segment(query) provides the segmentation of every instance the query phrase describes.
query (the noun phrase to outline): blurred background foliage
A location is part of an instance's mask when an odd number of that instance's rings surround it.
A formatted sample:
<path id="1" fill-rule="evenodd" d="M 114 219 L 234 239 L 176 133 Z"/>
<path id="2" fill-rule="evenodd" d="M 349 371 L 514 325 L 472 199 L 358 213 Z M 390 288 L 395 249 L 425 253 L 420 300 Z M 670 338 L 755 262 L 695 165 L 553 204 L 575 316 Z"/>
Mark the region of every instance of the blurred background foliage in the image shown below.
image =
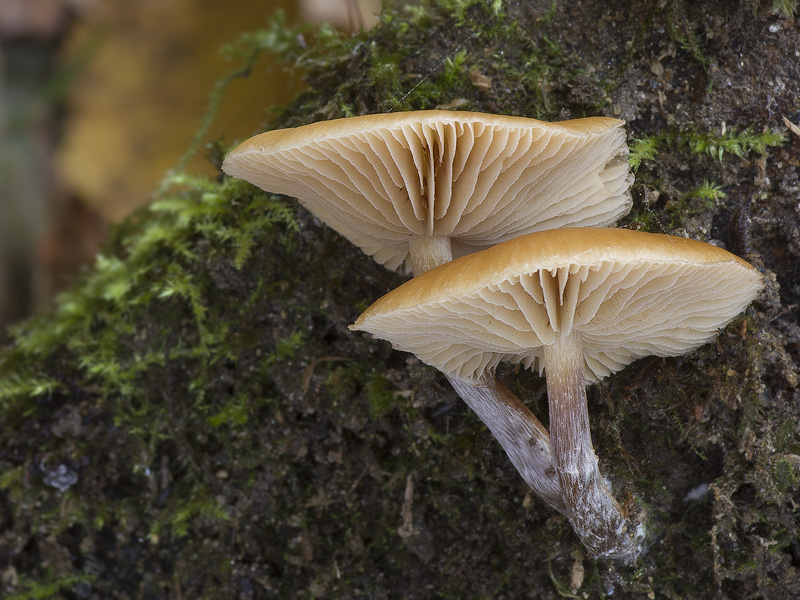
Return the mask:
<path id="1" fill-rule="evenodd" d="M 240 59 L 223 51 L 244 32 L 263 24 L 278 10 L 285 12 L 287 24 L 326 21 L 345 31 L 370 26 L 379 7 L 378 0 L 233 0 L 222 2 L 215 0 L 3 0 L 0 4 L 0 345 L 6 340 L 6 325 L 48 306 L 55 293 L 64 288 L 82 265 L 92 262 L 110 222 L 116 222 L 147 202 L 167 172 L 178 164 L 200 125 L 214 84 L 241 64 Z M 209 174 L 214 171 L 202 144 L 215 140 L 233 140 L 247 137 L 269 118 L 271 107 L 287 102 L 303 88 L 302 73 L 291 73 L 265 53 L 254 66 L 261 76 L 231 79 L 214 119 L 201 141 L 201 148 L 185 166 L 188 173 Z M 264 15 L 261 23 L 254 22 L 253 15 Z"/>

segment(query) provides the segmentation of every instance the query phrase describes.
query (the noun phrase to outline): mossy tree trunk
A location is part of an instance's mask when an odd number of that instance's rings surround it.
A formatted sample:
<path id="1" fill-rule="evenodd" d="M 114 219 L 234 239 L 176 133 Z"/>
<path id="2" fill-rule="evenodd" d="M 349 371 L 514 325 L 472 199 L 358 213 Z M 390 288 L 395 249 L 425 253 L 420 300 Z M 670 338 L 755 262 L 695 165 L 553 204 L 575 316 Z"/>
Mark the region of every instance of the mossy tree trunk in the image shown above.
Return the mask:
<path id="1" fill-rule="evenodd" d="M 352 114 L 442 106 L 556 119 L 601 114 L 627 119 L 637 176 L 634 212 L 620 225 L 687 236 L 727 246 L 764 271 L 766 291 L 715 340 L 686 358 L 643 360 L 588 390 L 594 446 L 620 500 L 635 499 L 646 507 L 650 546 L 635 566 L 586 559 L 567 522 L 530 495 L 497 444 L 436 371 L 346 328 L 362 309 L 403 279 L 378 267 L 288 199 L 271 197 L 242 182 L 172 176 L 152 206 L 120 226 L 94 268 L 63 297 L 57 312 L 17 327 L 14 344 L 0 357 L 0 566 L 2 595 L 13 597 L 281 598 L 584 597 L 788 598 L 800 596 L 797 500 L 800 487 L 800 423 L 798 295 L 800 137 L 783 122 L 800 123 L 800 26 L 767 2 L 748 1 L 482 2 L 444 0 L 413 7 L 389 6 L 376 30 L 348 39 L 326 31 L 305 37 L 305 48 L 278 25 L 242 40 L 243 54 L 272 49 L 303 68 L 311 86 L 269 126 L 280 127 Z M 546 418 L 545 384 L 533 374 L 508 372 L 502 374 L 537 415 Z"/>

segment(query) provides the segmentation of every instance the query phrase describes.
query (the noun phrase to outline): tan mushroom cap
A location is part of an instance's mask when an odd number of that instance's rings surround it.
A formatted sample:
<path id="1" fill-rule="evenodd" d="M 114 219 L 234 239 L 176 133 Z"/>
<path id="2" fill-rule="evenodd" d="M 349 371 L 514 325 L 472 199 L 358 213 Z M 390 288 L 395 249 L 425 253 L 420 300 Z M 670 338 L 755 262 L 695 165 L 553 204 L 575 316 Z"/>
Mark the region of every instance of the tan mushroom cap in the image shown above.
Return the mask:
<path id="1" fill-rule="evenodd" d="M 551 123 L 526 118 L 456 111 L 413 111 L 340 119 L 260 134 L 239 145 L 224 161 L 223 170 L 269 191 L 296 197 L 310 211 L 389 269 L 408 262 L 410 235 L 440 235 L 453 237 L 453 254 L 457 257 L 528 232 L 568 226 L 608 226 L 629 211 L 632 177 L 627 166 L 627 148 L 621 120 L 598 117 Z"/>
<path id="2" fill-rule="evenodd" d="M 451 377 L 477 382 L 500 362 L 520 363 L 529 368 L 543 369 L 543 346 L 553 342 L 557 333 L 564 335 L 580 330 L 584 350 L 587 381 L 599 379 L 646 355 L 676 356 L 700 347 L 753 300 L 762 286 L 762 276 L 746 262 L 722 249 L 691 239 L 619 229 L 571 229 L 531 233 L 431 270 L 400 286 L 371 305 L 351 327 L 390 341 L 398 349 L 408 351 Z"/>

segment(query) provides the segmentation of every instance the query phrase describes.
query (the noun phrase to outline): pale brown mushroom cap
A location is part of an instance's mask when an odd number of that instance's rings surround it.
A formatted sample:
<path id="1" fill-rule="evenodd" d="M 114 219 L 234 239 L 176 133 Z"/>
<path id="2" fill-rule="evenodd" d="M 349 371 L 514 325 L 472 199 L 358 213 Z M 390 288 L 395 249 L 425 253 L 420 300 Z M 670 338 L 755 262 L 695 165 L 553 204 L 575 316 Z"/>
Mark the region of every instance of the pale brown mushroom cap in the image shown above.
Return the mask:
<path id="1" fill-rule="evenodd" d="M 296 197 L 310 211 L 379 262 L 392 269 L 408 262 L 410 235 L 439 235 L 453 237 L 453 255 L 460 256 L 528 232 L 571 226 L 608 226 L 629 211 L 631 176 L 627 162 L 628 151 L 621 120 L 597 117 L 550 123 L 519 117 L 452 111 L 414 111 L 340 119 L 260 134 L 239 145 L 224 161 L 223 169 L 268 191 Z"/>
<path id="2" fill-rule="evenodd" d="M 543 369 L 543 346 L 553 342 L 557 332 L 565 335 L 577 329 L 582 335 L 587 381 L 602 378 L 643 356 L 678 356 L 701 346 L 752 301 L 762 287 L 762 276 L 744 260 L 722 249 L 691 239 L 619 229 L 570 228 L 529 234 L 431 270 L 400 286 L 371 305 L 351 327 L 390 341 L 398 349 L 408 351 L 451 377 L 474 382 L 491 373 L 500 361 L 520 363 L 529 368 Z"/>

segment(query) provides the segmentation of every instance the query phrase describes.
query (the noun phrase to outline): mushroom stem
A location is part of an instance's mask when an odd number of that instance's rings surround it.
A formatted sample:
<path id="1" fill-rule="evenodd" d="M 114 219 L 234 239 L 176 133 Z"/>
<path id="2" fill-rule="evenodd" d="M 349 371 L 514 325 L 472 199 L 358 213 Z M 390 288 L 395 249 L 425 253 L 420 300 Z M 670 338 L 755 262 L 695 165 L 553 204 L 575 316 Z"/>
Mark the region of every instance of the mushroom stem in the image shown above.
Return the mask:
<path id="1" fill-rule="evenodd" d="M 529 487 L 548 504 L 560 512 L 565 513 L 566 509 L 558 479 L 552 461 L 549 434 L 545 428 L 519 399 L 503 384 L 493 377 L 488 381 L 474 384 L 455 378 L 448 378 L 458 394 L 488 427 L 495 438 L 501 445 L 512 463 Z"/>
<path id="2" fill-rule="evenodd" d="M 564 335 L 557 334 L 555 342 L 543 348 L 548 392 L 553 459 L 566 507 L 566 514 L 578 536 L 591 554 L 598 557 L 632 559 L 638 554 L 643 532 L 641 524 L 631 521 L 611 494 L 600 473 L 591 440 L 584 375 L 585 371 L 582 341 L 577 331 Z"/>
<path id="3" fill-rule="evenodd" d="M 448 262 L 452 260 L 451 238 L 447 236 L 421 234 L 423 235 L 412 235 L 410 242 L 410 255 L 413 273 L 415 276 Z"/>
<path id="4" fill-rule="evenodd" d="M 473 384 L 454 378 L 449 379 L 457 393 L 488 427 L 493 435 L 500 443 L 514 466 L 531 489 L 548 504 L 560 512 L 565 513 L 565 507 L 551 457 L 550 437 L 544 426 L 508 388 L 493 377 L 490 381 Z M 416 276 L 452 260 L 451 240 L 448 236 L 424 235 L 411 236 L 410 252 L 413 274 Z"/>

